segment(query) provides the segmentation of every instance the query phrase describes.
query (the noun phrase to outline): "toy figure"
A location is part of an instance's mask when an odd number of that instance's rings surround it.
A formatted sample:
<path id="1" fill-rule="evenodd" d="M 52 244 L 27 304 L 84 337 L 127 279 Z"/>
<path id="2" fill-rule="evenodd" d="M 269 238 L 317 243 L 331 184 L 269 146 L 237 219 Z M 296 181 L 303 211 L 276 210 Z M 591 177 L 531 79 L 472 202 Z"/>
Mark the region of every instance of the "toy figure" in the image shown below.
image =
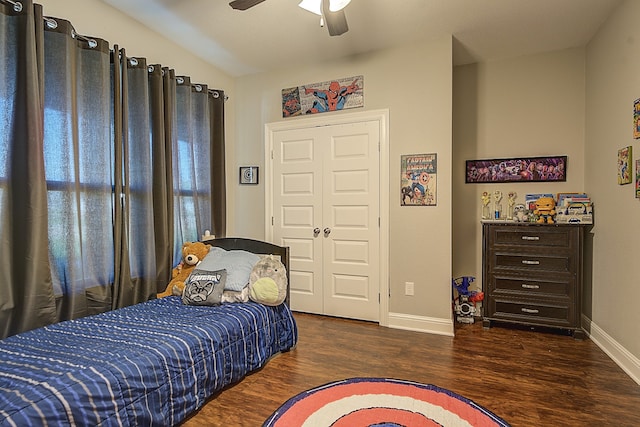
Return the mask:
<path id="1" fill-rule="evenodd" d="M 457 315 L 457 321 L 463 323 L 474 323 L 474 315 L 476 311 L 476 303 L 484 299 L 484 294 L 480 291 L 470 291 L 469 287 L 472 282 L 475 281 L 475 277 L 469 276 L 463 276 L 452 280 L 452 284 L 458 293 L 458 297 L 454 299 L 455 305 L 454 309 Z"/>
<path id="2" fill-rule="evenodd" d="M 514 206 L 514 215 L 517 222 L 526 222 L 527 220 L 527 215 L 526 208 L 524 204 L 518 204 Z"/>
<path id="3" fill-rule="evenodd" d="M 536 208 L 533 213 L 538 216 L 537 223 L 541 223 L 554 224 L 554 217 L 556 213 L 555 208 L 555 200 L 551 197 L 540 197 L 535 203 Z"/>

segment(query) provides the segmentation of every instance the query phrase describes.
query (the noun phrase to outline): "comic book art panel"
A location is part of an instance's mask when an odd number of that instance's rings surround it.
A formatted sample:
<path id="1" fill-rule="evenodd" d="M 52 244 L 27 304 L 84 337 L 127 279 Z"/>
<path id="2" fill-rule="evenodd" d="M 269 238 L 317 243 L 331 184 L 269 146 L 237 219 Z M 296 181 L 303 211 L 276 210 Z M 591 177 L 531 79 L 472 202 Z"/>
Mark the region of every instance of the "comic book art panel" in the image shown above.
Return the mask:
<path id="1" fill-rule="evenodd" d="M 567 165 L 567 156 L 546 156 L 542 157 L 531 157 L 477 160 L 466 160 L 466 172 L 465 183 L 491 183 L 524 182 L 566 181 Z"/>
<path id="2" fill-rule="evenodd" d="M 619 151 L 618 149 L 617 170 L 617 182 L 621 185 L 628 184 L 632 182 L 632 173 L 631 169 L 632 155 L 632 146 L 622 147 Z"/>
<path id="3" fill-rule="evenodd" d="M 436 206 L 437 200 L 437 154 L 427 154 L 401 155 L 401 206 Z"/>
<path id="4" fill-rule="evenodd" d="M 283 117 L 287 117 L 327 112 L 359 107 L 364 107 L 364 79 L 362 75 L 317 83 L 309 84 L 302 86 L 282 89 L 282 105 Z"/>
<path id="5" fill-rule="evenodd" d="M 640 139 L 640 99 L 638 99 L 634 100 L 633 124 L 633 138 L 636 139 Z"/>
<path id="6" fill-rule="evenodd" d="M 635 181 L 635 197 L 640 199 L 640 159 L 635 160 L 635 172 L 636 176 Z"/>

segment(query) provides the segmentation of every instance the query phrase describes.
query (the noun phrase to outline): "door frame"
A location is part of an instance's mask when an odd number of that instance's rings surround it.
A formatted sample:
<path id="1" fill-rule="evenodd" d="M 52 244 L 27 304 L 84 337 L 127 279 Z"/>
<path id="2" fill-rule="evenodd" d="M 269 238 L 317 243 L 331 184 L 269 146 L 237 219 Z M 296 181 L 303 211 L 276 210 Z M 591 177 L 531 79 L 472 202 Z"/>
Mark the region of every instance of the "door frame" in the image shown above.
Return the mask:
<path id="1" fill-rule="evenodd" d="M 265 183 L 265 232 L 267 241 L 273 241 L 273 171 L 273 155 L 274 133 L 280 131 L 294 130 L 362 122 L 375 121 L 379 122 L 380 135 L 379 154 L 379 208 L 380 222 L 379 226 L 380 256 L 379 270 L 380 284 L 379 325 L 384 326 L 389 326 L 389 193 L 389 109 L 384 109 L 359 112 L 335 114 L 329 113 L 265 124 L 265 171 L 264 175 Z"/>

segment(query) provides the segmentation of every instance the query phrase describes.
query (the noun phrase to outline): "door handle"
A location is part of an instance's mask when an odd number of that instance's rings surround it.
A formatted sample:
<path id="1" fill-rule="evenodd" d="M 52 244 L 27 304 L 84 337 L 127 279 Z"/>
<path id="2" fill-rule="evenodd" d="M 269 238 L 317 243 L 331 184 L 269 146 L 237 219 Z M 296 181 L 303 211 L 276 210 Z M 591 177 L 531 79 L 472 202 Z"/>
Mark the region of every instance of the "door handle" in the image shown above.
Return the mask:
<path id="1" fill-rule="evenodd" d="M 314 237 L 317 237 L 319 234 L 321 230 L 320 228 L 316 227 L 315 229 L 314 227 L 313 234 L 314 232 Z"/>
<path id="2" fill-rule="evenodd" d="M 326 236 L 327 236 L 331 233 L 331 229 L 328 227 L 327 226 L 324 230 L 325 237 Z"/>

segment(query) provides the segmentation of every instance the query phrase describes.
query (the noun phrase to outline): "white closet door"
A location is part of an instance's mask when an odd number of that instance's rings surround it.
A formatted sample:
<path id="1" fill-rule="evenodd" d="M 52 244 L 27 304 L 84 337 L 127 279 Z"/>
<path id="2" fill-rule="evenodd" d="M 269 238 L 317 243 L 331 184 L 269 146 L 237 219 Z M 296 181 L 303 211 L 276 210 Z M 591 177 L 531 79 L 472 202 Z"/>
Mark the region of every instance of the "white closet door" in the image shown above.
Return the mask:
<path id="1" fill-rule="evenodd" d="M 380 287 L 379 266 L 380 251 L 379 224 L 379 121 L 369 121 L 310 128 L 276 131 L 273 138 L 273 231 L 275 240 L 291 247 L 291 308 L 297 311 L 375 321 L 379 321 L 379 291 Z"/>
<path id="2" fill-rule="evenodd" d="M 324 151 L 323 188 L 323 277 L 324 313 L 328 315 L 375 321 L 379 320 L 379 169 L 379 122 L 371 121 L 329 127 L 331 131 Z"/>
<path id="3" fill-rule="evenodd" d="M 322 144 L 326 137 L 320 132 L 311 132 L 307 129 L 299 129 L 276 132 L 274 136 L 272 169 L 273 177 L 273 220 L 275 241 L 285 246 L 289 246 L 291 254 L 290 268 L 291 309 L 298 311 L 319 314 L 323 314 L 322 257 L 322 189 L 323 159 Z"/>

